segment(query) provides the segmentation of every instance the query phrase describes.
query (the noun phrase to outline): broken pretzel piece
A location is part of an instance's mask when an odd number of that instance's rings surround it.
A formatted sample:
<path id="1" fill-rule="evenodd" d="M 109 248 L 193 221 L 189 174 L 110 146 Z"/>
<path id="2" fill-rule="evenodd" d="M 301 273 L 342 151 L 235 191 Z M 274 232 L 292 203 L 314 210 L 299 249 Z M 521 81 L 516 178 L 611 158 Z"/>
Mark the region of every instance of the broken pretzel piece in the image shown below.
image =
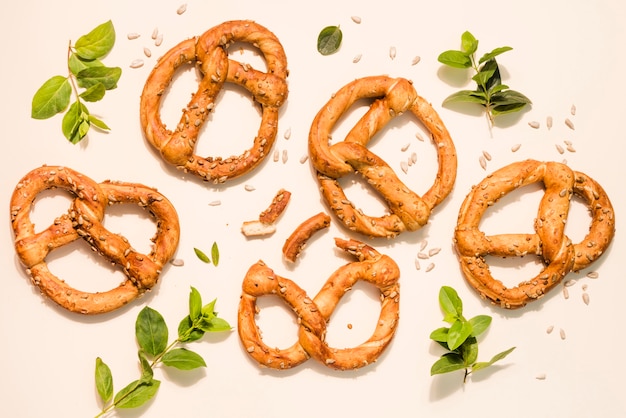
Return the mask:
<path id="1" fill-rule="evenodd" d="M 295 262 L 307 242 L 315 232 L 330 226 L 330 216 L 323 212 L 321 212 L 308 219 L 298 226 L 285 242 L 282 251 L 285 259 L 291 262 Z"/>
<path id="2" fill-rule="evenodd" d="M 277 229 L 274 224 L 286 208 L 291 196 L 290 192 L 283 189 L 280 189 L 273 199 L 269 207 L 260 213 L 258 220 L 247 221 L 243 222 L 241 230 L 243 234 L 247 237 L 261 236 L 273 234 Z"/>

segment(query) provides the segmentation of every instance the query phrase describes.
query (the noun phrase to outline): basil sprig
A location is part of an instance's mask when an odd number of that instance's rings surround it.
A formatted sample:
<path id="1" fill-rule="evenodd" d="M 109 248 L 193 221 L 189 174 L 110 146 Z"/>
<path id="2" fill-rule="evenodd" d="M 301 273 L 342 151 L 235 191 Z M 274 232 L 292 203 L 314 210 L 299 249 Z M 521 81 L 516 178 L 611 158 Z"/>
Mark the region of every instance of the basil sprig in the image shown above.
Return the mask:
<path id="1" fill-rule="evenodd" d="M 343 34 L 339 26 L 327 26 L 321 30 L 318 36 L 317 43 L 317 49 L 320 54 L 325 55 L 330 55 L 338 51 L 340 47 L 342 42 Z"/>
<path id="2" fill-rule="evenodd" d="M 143 405 L 156 394 L 162 382 L 154 378 L 154 369 L 160 364 L 182 370 L 191 370 L 201 367 L 207 367 L 204 359 L 198 354 L 184 347 L 178 347 L 178 345 L 199 340 L 208 332 L 221 332 L 231 330 L 231 326 L 223 319 L 218 317 L 215 308 L 216 299 L 203 306 L 200 293 L 192 286 L 189 298 L 189 314 L 180 321 L 178 328 L 178 336 L 172 343 L 168 344 L 169 333 L 168 328 L 161 314 L 155 310 L 147 306 L 139 312 L 135 325 L 135 333 L 139 349 L 138 355 L 141 374 L 140 378 L 125 386 L 114 395 L 113 379 L 110 369 L 99 356 L 96 360 L 95 373 L 95 382 L 97 391 L 103 404 L 102 411 L 95 417 L 100 417 L 116 408 L 122 409 L 135 408 Z"/>
<path id="3" fill-rule="evenodd" d="M 478 87 L 474 90 L 461 90 L 449 96 L 443 101 L 443 105 L 462 102 L 481 104 L 485 109 L 490 128 L 494 124 L 494 118 L 498 115 L 519 111 L 527 105 L 532 104 L 530 99 L 518 91 L 512 90 L 506 85 L 502 83 L 501 76 L 496 57 L 513 49 L 507 46 L 496 48 L 490 52 L 485 54 L 476 62 L 476 54 L 479 41 L 467 30 L 461 37 L 461 50 L 447 50 L 438 56 L 438 61 L 453 68 L 466 69 L 471 68 L 476 72 L 472 79 Z"/>
<path id="4" fill-rule="evenodd" d="M 35 119 L 47 119 L 65 111 L 62 121 L 62 132 L 66 139 L 74 144 L 80 142 L 87 134 L 92 125 L 101 130 L 110 130 L 106 123 L 90 113 L 85 103 L 100 101 L 104 97 L 107 90 L 115 89 L 123 71 L 118 67 L 107 67 L 101 60 L 110 52 L 114 45 L 116 36 L 113 24 L 110 20 L 99 25 L 87 34 L 80 37 L 74 45 L 69 44 L 67 61 L 68 71 L 68 76 L 56 75 L 47 80 L 37 91 L 33 97 L 31 108 L 31 117 Z M 72 93 L 75 99 L 72 102 Z"/>
<path id="5" fill-rule="evenodd" d="M 435 330 L 430 334 L 430 338 L 447 350 L 431 367 L 431 375 L 441 374 L 465 369 L 464 382 L 471 373 L 483 369 L 504 358 L 513 351 L 515 347 L 510 348 L 494 356 L 487 362 L 478 362 L 478 344 L 477 337 L 483 333 L 490 326 L 492 319 L 489 315 L 479 315 L 467 320 L 463 315 L 463 304 L 456 291 L 452 287 L 442 286 L 439 293 L 439 303 L 444 315 L 443 321 L 450 323 L 450 327 L 442 327 Z"/>

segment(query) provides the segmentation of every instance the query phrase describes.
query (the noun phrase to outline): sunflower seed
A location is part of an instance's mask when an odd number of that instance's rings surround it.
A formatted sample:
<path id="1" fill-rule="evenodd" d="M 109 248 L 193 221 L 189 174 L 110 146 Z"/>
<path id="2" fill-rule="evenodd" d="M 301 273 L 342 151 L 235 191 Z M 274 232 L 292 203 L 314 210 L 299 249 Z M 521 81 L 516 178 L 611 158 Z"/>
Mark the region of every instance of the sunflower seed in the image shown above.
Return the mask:
<path id="1" fill-rule="evenodd" d="M 567 151 L 572 152 L 576 152 L 576 151 L 572 144 L 571 143 L 567 143 L 566 148 Z"/>
<path id="2" fill-rule="evenodd" d="M 568 288 L 564 286 L 562 291 L 563 293 L 563 295 L 565 299 L 569 299 L 569 292 Z"/>
<path id="3" fill-rule="evenodd" d="M 416 270 L 420 270 L 421 269 L 421 265 L 420 264 L 419 259 L 415 259 L 415 266 Z"/>
<path id="4" fill-rule="evenodd" d="M 400 165 L 403 172 L 406 174 L 408 173 L 408 165 L 407 161 L 402 161 Z"/>
<path id="5" fill-rule="evenodd" d="M 140 37 L 140 34 L 135 32 L 132 32 L 127 34 L 127 39 L 132 40 L 136 39 Z"/>
<path id="6" fill-rule="evenodd" d="M 183 266 L 184 264 L 184 260 L 180 259 L 174 259 L 170 260 L 170 263 L 175 266 Z"/>
<path id="7" fill-rule="evenodd" d="M 527 124 L 532 128 L 537 129 L 540 127 L 540 123 L 536 121 L 532 121 Z"/>
<path id="8" fill-rule="evenodd" d="M 275 150 L 273 154 L 273 160 L 274 162 L 278 162 L 280 157 L 280 154 L 278 150 Z"/>
<path id="9" fill-rule="evenodd" d="M 582 286 L 582 290 L 585 291 L 588 289 L 588 285 L 587 284 L 583 284 Z"/>
<path id="10" fill-rule="evenodd" d="M 302 165 L 303 164 L 308 160 L 308 154 L 304 154 L 300 159 L 299 161 Z"/>
<path id="11" fill-rule="evenodd" d="M 566 339 L 566 335 L 565 331 L 561 328 L 559 331 L 560 337 L 563 341 L 564 340 Z"/>
<path id="12" fill-rule="evenodd" d="M 433 248 L 428 251 L 428 256 L 431 257 L 438 254 L 441 250 L 440 248 Z"/>
<path id="13" fill-rule="evenodd" d="M 289 128 L 291 127 L 287 128 L 283 135 L 286 140 L 290 139 L 291 135 L 291 128 Z"/>
<path id="14" fill-rule="evenodd" d="M 396 49 L 393 45 L 389 50 L 389 56 L 392 60 L 395 59 L 396 55 Z"/>
<path id="15" fill-rule="evenodd" d="M 255 187 L 251 185 L 246 184 L 244 187 L 245 190 L 248 191 L 254 191 L 255 189 Z"/>
<path id="16" fill-rule="evenodd" d="M 564 120 L 566 126 L 573 130 L 575 129 L 573 122 L 568 118 L 566 118 L 565 121 Z"/>
<path id="17" fill-rule="evenodd" d="M 479 158 L 479 162 L 482 169 L 483 167 L 483 170 L 486 170 L 487 166 L 487 162 L 484 156 L 481 155 Z"/>
<path id="18" fill-rule="evenodd" d="M 417 161 L 417 153 L 415 152 L 414 151 L 411 155 L 410 159 L 413 164 L 415 164 Z"/>
<path id="19" fill-rule="evenodd" d="M 178 15 L 182 15 L 186 11 L 187 7 L 187 4 L 183 4 L 181 5 L 180 5 L 176 12 L 177 12 Z"/>
<path id="20" fill-rule="evenodd" d="M 147 57 L 151 57 L 151 50 L 149 48 L 145 47 L 144 47 L 143 51 L 145 56 Z"/>
<path id="21" fill-rule="evenodd" d="M 357 63 L 361 60 L 362 56 L 362 54 L 358 54 L 354 56 L 352 61 L 353 63 Z"/>
<path id="22" fill-rule="evenodd" d="M 540 373 L 542 374 L 538 374 L 536 377 L 537 380 L 545 380 L 546 378 L 546 374 L 544 373 Z"/>
<path id="23" fill-rule="evenodd" d="M 491 161 L 492 157 L 491 157 L 490 153 L 486 152 L 488 151 L 483 151 L 483 155 L 487 161 Z"/>
<path id="24" fill-rule="evenodd" d="M 553 331 L 554 327 L 555 326 L 551 325 L 546 329 L 546 333 L 549 334 Z"/>
<path id="25" fill-rule="evenodd" d="M 585 292 L 582 295 L 583 302 L 587 305 L 589 305 L 590 301 L 589 294 Z"/>
<path id="26" fill-rule="evenodd" d="M 434 269 L 435 265 L 434 263 L 430 263 L 426 268 L 425 271 L 428 272 L 429 272 Z"/>
<path id="27" fill-rule="evenodd" d="M 570 109 L 571 116 L 572 115 L 576 115 L 576 107 L 573 103 Z"/>
<path id="28" fill-rule="evenodd" d="M 130 68 L 139 68 L 143 66 L 144 64 L 143 60 L 141 59 L 135 59 L 137 60 L 133 60 L 130 65 Z"/>
<path id="29" fill-rule="evenodd" d="M 357 24 L 360 24 L 362 20 L 361 17 L 357 16 L 351 16 L 352 21 Z"/>
<path id="30" fill-rule="evenodd" d="M 421 61 L 421 57 L 419 56 L 415 56 L 412 61 L 411 64 L 411 65 L 415 65 L 419 63 Z"/>
<path id="31" fill-rule="evenodd" d="M 549 131 L 552 128 L 553 124 L 553 120 L 552 116 L 548 116 L 546 119 L 546 125 Z"/>
<path id="32" fill-rule="evenodd" d="M 163 40 L 163 34 L 161 34 L 159 33 L 155 39 L 155 46 L 157 46 L 157 47 L 161 45 Z"/>
<path id="33" fill-rule="evenodd" d="M 407 151 L 410 146 L 410 143 L 406 143 L 401 149 L 402 153 L 403 152 Z"/>
<path id="34" fill-rule="evenodd" d="M 570 279 L 566 281 L 565 280 L 564 285 L 567 287 L 573 286 L 576 282 L 576 280 L 574 279 Z"/>
<path id="35" fill-rule="evenodd" d="M 155 27 L 151 35 L 151 38 L 154 40 L 156 40 L 158 36 L 159 32 L 159 31 L 157 27 Z"/>
<path id="36" fill-rule="evenodd" d="M 210 202 L 209 201 L 209 206 L 217 206 L 221 205 L 221 201 L 219 200 L 215 200 Z"/>
<path id="37" fill-rule="evenodd" d="M 424 139 L 420 132 L 416 132 L 415 136 L 418 140 L 423 142 L 424 140 Z"/>
<path id="38" fill-rule="evenodd" d="M 598 272 L 594 271 L 593 271 L 586 273 L 586 277 L 593 279 L 597 279 L 599 276 Z"/>
<path id="39" fill-rule="evenodd" d="M 421 251 L 417 254 L 417 258 L 420 259 L 424 259 L 424 260 L 429 258 L 429 255 L 425 252 Z"/>
<path id="40" fill-rule="evenodd" d="M 559 144 L 556 144 L 555 146 L 557 150 L 560 154 L 563 154 L 565 151 L 563 147 Z"/>
<path id="41" fill-rule="evenodd" d="M 516 144 L 512 146 L 511 149 L 512 152 L 516 152 L 520 149 L 521 145 L 522 144 Z"/>

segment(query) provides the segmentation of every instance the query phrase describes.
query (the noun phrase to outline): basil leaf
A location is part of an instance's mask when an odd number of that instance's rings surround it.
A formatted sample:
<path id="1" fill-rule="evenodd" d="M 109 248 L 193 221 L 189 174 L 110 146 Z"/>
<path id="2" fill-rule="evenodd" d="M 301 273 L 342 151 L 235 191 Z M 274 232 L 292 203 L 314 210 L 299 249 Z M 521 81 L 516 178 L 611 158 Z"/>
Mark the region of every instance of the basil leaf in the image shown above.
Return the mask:
<path id="1" fill-rule="evenodd" d="M 452 103 L 460 103 L 464 102 L 473 103 L 477 103 L 482 105 L 486 105 L 486 99 L 483 92 L 479 92 L 467 90 L 462 90 L 452 94 L 445 99 L 442 104 L 444 105 Z"/>
<path id="2" fill-rule="evenodd" d="M 448 333 L 448 338 L 447 343 L 450 350 L 454 350 L 464 343 L 468 337 L 472 334 L 472 326 L 468 321 L 458 320 L 452 324 Z"/>
<path id="3" fill-rule="evenodd" d="M 463 52 L 468 56 L 473 54 L 477 51 L 478 45 L 478 41 L 469 31 L 465 31 L 461 37 L 461 47 Z"/>
<path id="4" fill-rule="evenodd" d="M 219 250 L 218 246 L 216 242 L 215 241 L 212 245 L 211 250 L 211 254 L 212 260 L 214 265 L 217 266 L 219 262 Z"/>
<path id="5" fill-rule="evenodd" d="M 97 67 L 89 67 L 82 70 L 76 75 L 77 84 L 83 88 L 88 88 L 100 83 L 104 86 L 106 90 L 111 90 L 117 88 L 117 83 L 121 76 L 122 71 L 121 68 L 117 67 L 95 66 Z"/>
<path id="6" fill-rule="evenodd" d="M 206 363 L 200 355 L 190 350 L 183 348 L 178 348 L 167 352 L 162 358 L 163 363 L 168 366 L 176 368 L 180 370 L 190 370 L 201 367 L 206 367 Z"/>
<path id="7" fill-rule="evenodd" d="M 446 343 L 446 347 L 444 348 L 447 348 L 447 344 L 449 328 L 445 327 L 443 327 L 435 330 L 431 332 L 430 336 L 430 340 L 431 339 L 437 342 L 441 342 Z"/>
<path id="8" fill-rule="evenodd" d="M 197 257 L 202 261 L 206 263 L 211 263 L 211 261 L 209 257 L 201 250 L 197 248 L 194 247 L 194 251 Z"/>
<path id="9" fill-rule="evenodd" d="M 158 390 L 161 382 L 157 380 L 153 380 L 149 383 L 141 382 L 139 379 L 130 383 L 116 394 L 114 401 L 116 408 L 127 409 L 139 407 L 144 404 L 154 396 Z"/>
<path id="10" fill-rule="evenodd" d="M 62 122 L 62 131 L 64 135 L 71 143 L 76 144 L 85 136 L 89 128 L 89 113 L 86 107 L 81 102 L 74 102 L 63 117 Z"/>
<path id="11" fill-rule="evenodd" d="M 431 366 L 430 374 L 433 375 L 446 373 L 462 369 L 466 368 L 465 367 L 463 359 L 459 354 L 455 353 L 446 353 L 438 360 Z"/>
<path id="12" fill-rule="evenodd" d="M 87 68 L 101 66 L 105 65 L 99 60 L 89 60 L 81 59 L 76 53 L 71 53 L 68 62 L 68 66 L 72 74 L 77 75 L 81 71 Z"/>
<path id="13" fill-rule="evenodd" d="M 318 36 L 317 43 L 317 49 L 319 53 L 326 56 L 334 53 L 338 50 L 341 45 L 342 39 L 342 32 L 339 26 L 327 26 L 321 30 Z"/>
<path id="14" fill-rule="evenodd" d="M 53 76 L 44 83 L 37 91 L 32 99 L 31 112 L 32 119 L 47 119 L 66 109 L 69 104 L 72 90 L 71 85 L 67 77 L 59 76 Z"/>
<path id="15" fill-rule="evenodd" d="M 105 86 L 101 83 L 97 83 L 86 90 L 80 94 L 81 98 L 88 102 L 95 102 L 100 100 L 105 96 L 106 90 Z"/>
<path id="16" fill-rule="evenodd" d="M 490 326 L 492 319 L 489 315 L 479 315 L 470 319 L 469 321 L 472 326 L 473 331 L 472 336 L 476 337 L 481 334 Z"/>
<path id="17" fill-rule="evenodd" d="M 141 381 L 148 383 L 152 381 L 154 373 L 152 367 L 149 362 L 143 351 L 139 350 L 138 355 L 142 373 L 141 374 Z"/>
<path id="18" fill-rule="evenodd" d="M 497 354 L 494 356 L 492 358 L 489 362 L 479 362 L 472 365 L 472 371 L 475 371 L 486 368 L 486 367 L 490 366 L 496 362 L 503 359 L 515 349 L 515 347 L 513 347 L 509 349 Z"/>
<path id="19" fill-rule="evenodd" d="M 210 320 L 211 319 L 216 316 L 215 315 L 215 311 L 214 310 L 217 299 L 214 299 L 209 303 L 202 307 L 202 316 Z"/>
<path id="20" fill-rule="evenodd" d="M 462 302 L 457 293 L 454 289 L 448 286 L 442 286 L 439 293 L 439 302 L 444 314 L 450 315 L 459 318 L 462 316 L 463 307 L 462 306 Z"/>
<path id="21" fill-rule="evenodd" d="M 199 292 L 195 287 L 191 287 L 189 298 L 189 315 L 192 321 L 198 319 L 202 314 L 202 300 L 201 296 Z"/>
<path id="22" fill-rule="evenodd" d="M 485 54 L 480 58 L 479 63 L 480 64 L 489 60 L 490 60 L 503 53 L 513 49 L 513 48 L 506 46 L 504 47 L 500 47 L 495 49 L 490 52 Z"/>
<path id="23" fill-rule="evenodd" d="M 99 129 L 104 130 L 110 130 L 110 128 L 101 120 L 90 114 L 88 119 L 91 124 L 95 126 Z"/>
<path id="24" fill-rule="evenodd" d="M 82 36 L 76 41 L 75 46 L 76 53 L 83 59 L 96 59 L 104 57 L 112 49 L 115 42 L 116 36 L 113 24 L 111 20 L 99 25 L 87 34 Z"/>
<path id="25" fill-rule="evenodd" d="M 205 332 L 201 330 L 194 327 L 194 322 L 189 315 L 180 321 L 178 328 L 178 338 L 180 342 L 191 342 L 199 340 L 203 337 Z"/>
<path id="26" fill-rule="evenodd" d="M 485 85 L 486 91 L 490 91 L 496 86 L 501 84 L 501 77 L 498 65 L 495 59 L 493 59 L 488 61 L 481 67 L 480 72 L 484 72 L 492 75 L 486 80 Z"/>
<path id="27" fill-rule="evenodd" d="M 112 374 L 110 368 L 104 363 L 100 357 L 96 357 L 95 377 L 96 389 L 103 403 L 105 404 L 109 402 L 113 395 L 113 385 Z"/>
<path id="28" fill-rule="evenodd" d="M 156 356 L 162 353 L 167 348 L 168 332 L 167 326 L 161 314 L 155 310 L 147 306 L 140 311 L 136 321 L 136 338 L 141 349 L 148 354 L 152 356 Z"/>
<path id="29" fill-rule="evenodd" d="M 467 338 L 459 348 L 460 353 L 464 361 L 465 366 L 468 367 L 477 361 L 478 353 L 478 345 L 477 341 L 475 337 L 472 336 Z"/>
<path id="30" fill-rule="evenodd" d="M 231 325 L 225 320 L 219 317 L 215 317 L 208 321 L 201 321 L 199 325 L 203 332 L 217 332 L 228 331 L 232 329 Z"/>
<path id="31" fill-rule="evenodd" d="M 438 61 L 442 63 L 451 67 L 456 68 L 465 69 L 471 67 L 471 58 L 462 51 L 453 50 L 445 51 L 438 56 Z"/>

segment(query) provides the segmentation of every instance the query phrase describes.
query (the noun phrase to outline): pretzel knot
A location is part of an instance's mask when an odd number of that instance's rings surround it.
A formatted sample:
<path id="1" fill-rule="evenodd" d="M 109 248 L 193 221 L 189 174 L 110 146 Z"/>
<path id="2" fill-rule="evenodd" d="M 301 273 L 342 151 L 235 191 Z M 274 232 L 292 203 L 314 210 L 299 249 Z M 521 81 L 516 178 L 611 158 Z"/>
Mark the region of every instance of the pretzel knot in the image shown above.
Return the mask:
<path id="1" fill-rule="evenodd" d="M 251 266 L 243 281 L 243 291 L 239 307 L 238 322 L 238 330 L 241 342 L 250 356 L 262 366 L 277 369 L 287 369 L 297 366 L 312 357 L 328 367 L 339 370 L 356 369 L 375 362 L 393 338 L 399 316 L 399 268 L 391 258 L 358 241 L 335 239 L 336 246 L 354 255 L 359 260 L 343 266 L 334 272 L 314 299 L 310 299 L 304 290 L 292 281 L 277 275 L 261 261 Z M 331 348 L 325 341 L 327 323 L 341 298 L 359 280 L 365 280 L 380 289 L 381 311 L 376 328 L 369 339 L 356 347 L 343 349 Z M 298 342 L 286 349 L 272 348 L 263 343 L 260 332 L 255 321 L 257 297 L 272 294 L 277 295 L 286 302 L 298 317 L 299 329 Z"/>
<path id="2" fill-rule="evenodd" d="M 461 207 L 455 232 L 455 241 L 463 273 L 467 280 L 481 295 L 504 308 L 519 308 L 543 296 L 570 272 L 585 268 L 602 255 L 612 240 L 615 232 L 615 221 L 613 208 L 607 195 L 601 186 L 587 175 L 572 170 L 562 163 L 528 160 L 511 164 L 498 170 L 473 187 Z M 535 234 L 506 234 L 487 236 L 478 229 L 483 213 L 503 196 L 518 188 L 542 181 L 545 190 L 534 224 Z M 537 276 L 512 288 L 507 288 L 499 281 L 493 278 L 484 257 L 490 255 L 501 257 L 520 257 L 533 253 L 540 257 L 545 266 Z M 591 214 L 591 223 L 588 233 L 580 243 L 574 245 L 564 233 L 572 196 L 577 196 L 585 202 Z"/>
<path id="3" fill-rule="evenodd" d="M 86 176 L 66 167 L 44 166 L 31 171 L 18 184 L 11 198 L 11 221 L 15 236 L 15 248 L 19 259 L 29 272 L 33 282 L 47 296 L 59 305 L 70 311 L 85 314 L 98 314 L 112 311 L 137 298 L 156 284 L 163 265 L 172 257 L 177 247 L 180 233 L 177 213 L 169 201 L 155 190 L 139 184 L 106 181 L 98 184 Z M 127 278 L 119 287 L 104 292 L 90 293 L 75 289 L 57 277 L 47 268 L 46 257 L 50 252 L 74 241 L 81 237 L 86 240 L 94 250 L 122 269 Z M 108 231 L 102 224 L 107 204 L 137 204 L 149 212 L 156 219 L 157 231 L 152 240 L 154 244 L 150 254 L 145 255 L 134 250 L 126 238 Z M 66 190 L 75 197 L 68 212 L 55 219 L 54 223 L 38 233 L 30 217 L 36 196 L 42 191 L 56 188 Z"/>
<path id="4" fill-rule="evenodd" d="M 404 231 L 414 231 L 425 225 L 433 208 L 451 192 L 456 177 L 457 161 L 455 147 L 446 128 L 436 112 L 415 90 L 410 81 L 402 78 L 390 78 L 383 75 L 358 79 L 341 88 L 316 115 L 309 134 L 309 153 L 321 187 L 322 196 L 335 214 L 348 228 L 368 236 L 383 237 L 392 237 Z M 438 171 L 433 186 L 421 197 L 409 189 L 398 177 L 386 162 L 366 148 L 368 142 L 394 118 L 406 112 L 412 113 L 431 134 L 438 156 Z M 369 216 L 356 209 L 348 199 L 337 180 L 356 171 L 365 177 L 367 181 L 385 200 L 391 213 L 378 217 Z M 350 131 L 343 141 L 330 145 L 331 131 L 343 115 L 358 99 L 374 99 L 368 110 Z"/>
<path id="5" fill-rule="evenodd" d="M 281 44 L 274 34 L 262 26 L 250 21 L 229 21 L 210 29 L 200 36 L 183 41 L 168 51 L 159 61 L 148 77 L 141 96 L 140 113 L 142 127 L 149 142 L 160 151 L 163 158 L 180 169 L 194 174 L 206 181 L 221 183 L 246 173 L 256 167 L 265 157 L 275 141 L 278 123 L 278 111 L 289 95 L 286 79 L 288 74 L 286 57 Z M 245 88 L 260 105 L 262 112 L 261 124 L 252 147 L 239 156 L 204 158 L 194 154 L 195 146 L 202 126 L 215 106 L 216 99 L 225 82 L 233 83 Z M 160 113 L 161 100 L 179 67 L 186 63 L 195 63 L 202 75 L 197 92 L 192 97 L 174 131 L 168 130 L 161 120 Z M 227 48 L 235 42 L 251 44 L 259 49 L 265 58 L 268 73 L 261 72 L 249 66 L 228 58 Z"/>

